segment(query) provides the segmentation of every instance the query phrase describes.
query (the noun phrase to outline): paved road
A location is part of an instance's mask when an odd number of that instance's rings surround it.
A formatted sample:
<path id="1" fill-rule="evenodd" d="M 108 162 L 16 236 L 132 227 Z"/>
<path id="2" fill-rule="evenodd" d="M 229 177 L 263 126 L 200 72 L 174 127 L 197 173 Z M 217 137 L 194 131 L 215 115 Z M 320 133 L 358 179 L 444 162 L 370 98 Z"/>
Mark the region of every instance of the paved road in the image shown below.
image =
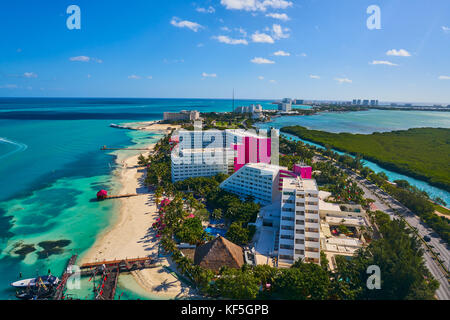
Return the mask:
<path id="1" fill-rule="evenodd" d="M 366 198 L 370 198 L 374 200 L 378 209 L 390 215 L 392 218 L 401 215 L 411 226 L 416 228 L 421 238 L 427 235 L 432 239 L 428 244 L 443 263 L 448 270 L 450 267 L 450 255 L 449 246 L 430 228 L 425 224 L 413 213 L 407 208 L 378 187 L 372 183 L 358 175 L 351 170 L 345 169 L 336 164 L 339 168 L 343 170 L 362 188 L 365 193 Z M 424 254 L 425 264 L 433 275 L 440 283 L 440 287 L 435 294 L 441 300 L 450 300 L 450 290 L 448 276 L 448 272 L 445 272 L 436 260 L 435 256 L 431 253 L 427 247 L 422 243 L 424 250 Z"/>

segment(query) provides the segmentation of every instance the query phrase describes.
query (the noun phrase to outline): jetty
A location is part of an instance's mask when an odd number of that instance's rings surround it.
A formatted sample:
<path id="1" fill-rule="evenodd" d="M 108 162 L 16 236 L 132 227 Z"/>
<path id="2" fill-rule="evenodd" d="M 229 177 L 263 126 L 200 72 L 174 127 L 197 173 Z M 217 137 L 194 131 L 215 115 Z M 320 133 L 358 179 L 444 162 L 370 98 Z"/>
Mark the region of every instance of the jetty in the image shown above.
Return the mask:
<path id="1" fill-rule="evenodd" d="M 56 287 L 55 293 L 53 299 L 56 300 L 62 300 L 64 295 L 64 292 L 66 287 L 67 281 L 72 274 L 73 272 L 72 267 L 75 266 L 76 258 L 77 260 L 77 255 L 72 255 L 70 259 L 68 261 L 65 269 L 63 274 L 61 278 L 61 281 L 57 288 Z"/>
<path id="2" fill-rule="evenodd" d="M 136 258 L 116 260 L 95 262 L 93 263 L 86 263 L 80 266 L 80 268 L 82 271 L 82 275 L 86 274 L 91 273 L 96 270 L 104 268 L 109 269 L 117 269 L 121 272 L 127 272 L 145 269 L 148 268 L 152 268 L 156 266 L 154 259 L 147 257 L 142 258 Z"/>

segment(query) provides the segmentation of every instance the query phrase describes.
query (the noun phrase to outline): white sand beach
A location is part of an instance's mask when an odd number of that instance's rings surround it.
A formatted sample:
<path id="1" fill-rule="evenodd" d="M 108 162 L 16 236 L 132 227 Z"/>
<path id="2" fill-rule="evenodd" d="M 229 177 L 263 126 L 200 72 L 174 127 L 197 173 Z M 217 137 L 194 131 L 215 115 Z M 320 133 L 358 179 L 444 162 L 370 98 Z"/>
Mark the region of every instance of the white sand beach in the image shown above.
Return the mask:
<path id="1" fill-rule="evenodd" d="M 154 194 L 149 192 L 143 183 L 146 168 L 138 166 L 138 154 L 126 159 L 123 163 L 123 167 L 119 169 L 122 188 L 120 194 L 140 194 L 135 197 L 120 199 L 110 201 L 120 201 L 120 212 L 116 222 L 98 238 L 94 245 L 81 259 L 81 264 L 91 262 L 140 257 L 149 257 L 158 258 L 158 241 L 151 227 L 158 216 L 157 208 L 155 203 Z M 163 266 L 176 270 L 169 259 L 163 258 L 158 261 L 160 267 L 132 272 L 133 276 L 141 287 L 154 299 L 180 299 L 193 295 L 192 291 Z M 158 133 L 168 133 L 174 126 L 158 124 L 145 124 L 145 131 L 158 131 Z M 155 144 L 149 146 L 149 152 L 154 148 Z M 138 123 L 141 128 L 145 123 Z"/>

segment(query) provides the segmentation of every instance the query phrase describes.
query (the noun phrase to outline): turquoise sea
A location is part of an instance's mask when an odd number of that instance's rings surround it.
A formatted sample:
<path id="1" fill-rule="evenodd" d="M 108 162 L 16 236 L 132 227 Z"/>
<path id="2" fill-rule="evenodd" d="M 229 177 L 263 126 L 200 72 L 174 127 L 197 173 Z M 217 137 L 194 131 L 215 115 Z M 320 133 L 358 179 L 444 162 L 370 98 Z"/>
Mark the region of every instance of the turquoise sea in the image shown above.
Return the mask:
<path id="1" fill-rule="evenodd" d="M 71 253 L 83 254 L 94 242 L 99 233 L 113 223 L 117 212 L 113 202 L 91 202 L 98 190 L 104 188 L 113 192 L 119 188 L 114 175 L 116 157 L 130 156 L 130 151 L 108 152 L 100 151 L 101 146 L 125 147 L 137 144 L 147 144 L 157 140 L 158 136 L 143 132 L 114 129 L 109 124 L 162 119 L 163 111 L 179 111 L 185 109 L 195 109 L 201 111 L 230 111 L 233 105 L 230 100 L 170 99 L 0 99 L 0 299 L 15 299 L 13 290 L 9 289 L 9 283 L 18 279 L 20 273 L 26 278 L 47 273 L 49 268 L 53 274 L 59 275 Z M 379 111 L 375 110 L 367 112 L 317 115 L 308 117 L 278 117 L 269 125 L 280 126 L 295 123 L 322 130 L 366 133 L 421 126 L 435 126 L 450 127 L 449 113 Z M 149 298 L 129 277 L 122 277 L 117 291 L 122 299 Z M 38 244 L 43 241 L 70 240 L 69 244 L 55 252 L 45 252 Z M 251 103 L 261 103 L 266 110 L 272 108 L 271 101 L 240 100 L 235 105 L 247 105 Z M 36 251 L 21 255 L 14 253 L 24 245 L 33 245 Z M 88 297 L 90 284 L 86 284 L 80 292 L 70 292 L 79 298 Z M 450 203 L 450 198 L 447 192 L 444 198 Z"/>

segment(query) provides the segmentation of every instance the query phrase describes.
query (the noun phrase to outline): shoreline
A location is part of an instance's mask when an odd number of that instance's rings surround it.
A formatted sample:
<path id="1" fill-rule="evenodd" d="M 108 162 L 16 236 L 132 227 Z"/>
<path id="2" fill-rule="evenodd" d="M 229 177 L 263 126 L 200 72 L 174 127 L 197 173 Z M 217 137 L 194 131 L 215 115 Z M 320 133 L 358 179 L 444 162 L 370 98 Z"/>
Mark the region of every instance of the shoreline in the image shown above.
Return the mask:
<path id="1" fill-rule="evenodd" d="M 116 160 L 120 167 L 112 174 L 117 176 L 121 185 L 120 194 L 137 193 L 139 196 L 109 201 L 119 201 L 119 214 L 113 223 L 99 234 L 95 242 L 83 255 L 80 260 L 80 264 L 99 261 L 141 257 L 151 257 L 158 260 L 158 267 L 130 272 L 136 282 L 145 292 L 146 297 L 152 299 L 181 299 L 193 296 L 189 287 L 178 280 L 168 268 L 175 272 L 176 266 L 167 258 L 158 258 L 159 242 L 151 226 L 158 216 L 158 211 L 155 201 L 153 192 L 149 192 L 143 183 L 146 169 L 137 165 L 139 154 L 128 157 L 121 161 Z M 132 123 L 139 126 L 139 130 L 165 135 L 178 126 L 162 124 L 152 121 Z M 141 153 L 147 157 L 152 151 L 157 142 L 145 146 L 150 150 Z"/>

